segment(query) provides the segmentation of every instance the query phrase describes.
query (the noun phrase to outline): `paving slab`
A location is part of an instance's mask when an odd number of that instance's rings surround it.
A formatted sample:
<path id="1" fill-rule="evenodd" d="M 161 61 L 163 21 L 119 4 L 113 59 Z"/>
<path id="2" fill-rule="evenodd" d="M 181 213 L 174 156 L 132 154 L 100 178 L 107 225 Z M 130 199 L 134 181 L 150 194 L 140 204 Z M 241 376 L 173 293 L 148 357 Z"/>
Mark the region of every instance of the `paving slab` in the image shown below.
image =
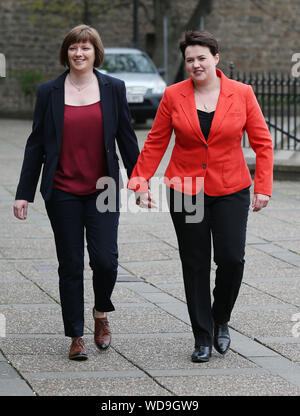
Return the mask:
<path id="1" fill-rule="evenodd" d="M 293 324 L 291 318 L 293 314 L 297 313 L 297 308 L 287 308 L 279 309 L 276 307 L 269 310 L 246 310 L 240 311 L 236 309 L 232 314 L 230 324 L 234 328 L 252 338 L 263 336 L 290 336 Z"/>
<path id="2" fill-rule="evenodd" d="M 300 389 L 278 376 L 257 373 L 252 369 L 252 374 L 248 372 L 244 374 L 220 375 L 222 374 L 212 375 L 194 376 L 170 377 L 155 377 L 158 381 L 176 394 L 184 396 L 188 395 L 195 396 L 298 396 L 300 393 Z"/>
<path id="3" fill-rule="evenodd" d="M 119 244 L 119 259 L 120 263 L 125 262 L 136 261 L 137 259 L 140 261 L 149 261 L 153 260 L 155 261 L 159 260 L 178 259 L 178 251 L 166 244 L 158 240 L 153 240 L 152 238 L 152 242 L 147 242 L 123 243 Z"/>
<path id="4" fill-rule="evenodd" d="M 271 349 L 253 339 L 246 335 L 236 330 L 237 329 L 230 329 L 231 339 L 231 343 L 230 347 L 233 351 L 237 352 L 241 355 L 248 358 L 251 357 L 256 357 L 256 356 L 260 357 L 277 356 L 277 353 Z"/>
<path id="5" fill-rule="evenodd" d="M 4 362 L 0 362 L 0 379 L 19 379 L 20 377 L 16 370 L 7 362 L 6 361 Z"/>
<path id="6" fill-rule="evenodd" d="M 287 208 L 282 209 L 270 210 L 269 214 L 270 218 L 275 218 L 277 219 L 286 221 L 287 219 L 290 223 L 295 224 L 300 224 L 300 212 L 299 208 L 294 207 L 291 209 Z"/>
<path id="7" fill-rule="evenodd" d="M 267 253 L 261 253 L 260 255 L 254 256 L 250 256 L 246 258 L 245 265 L 245 269 L 255 269 L 263 264 L 265 269 L 267 269 L 270 274 L 275 270 L 282 269 L 286 269 L 287 267 L 294 266 L 298 267 L 299 266 L 291 263 L 290 263 L 288 258 L 283 260 L 282 258 L 276 257 Z M 298 255 L 296 255 L 291 253 L 293 257 Z M 274 253 L 274 255 L 277 254 L 278 253 Z"/>
<path id="8" fill-rule="evenodd" d="M 179 300 L 183 302 L 186 302 L 186 300 L 183 282 L 177 282 L 175 283 L 156 283 L 156 286 L 160 288 L 163 291 L 174 297 Z"/>
<path id="9" fill-rule="evenodd" d="M 273 261 L 273 267 L 269 267 L 270 264 L 266 265 L 258 260 L 256 263 L 248 264 L 248 260 L 246 259 L 244 271 L 243 281 L 250 282 L 257 280 L 262 278 L 266 280 L 268 279 L 279 278 L 284 279 L 288 277 L 299 277 L 299 267 L 283 262 L 278 263 L 278 265 L 283 266 L 277 268 Z M 285 266 L 282 264 L 285 263 Z"/>
<path id="10" fill-rule="evenodd" d="M 2 276 L 4 277 L 6 272 L 14 272 L 15 270 L 12 264 L 4 258 L 2 256 L 0 259 L 0 276 Z"/>
<path id="11" fill-rule="evenodd" d="M 283 223 L 281 220 L 269 217 L 266 213 L 259 215 L 254 215 L 257 213 L 251 213 L 250 211 L 248 221 L 248 228 L 250 228 L 252 233 L 259 237 L 263 238 L 270 241 L 280 241 L 284 237 L 286 238 L 295 237 L 299 238 L 300 225 L 295 224 L 290 224 L 286 222 Z"/>
<path id="12" fill-rule="evenodd" d="M 271 357 L 253 357 L 253 362 L 254 362 L 266 369 L 275 375 L 278 375 L 292 384 L 296 386 L 300 391 L 300 366 L 292 362 L 286 358 L 279 355 Z"/>
<path id="13" fill-rule="evenodd" d="M 194 346 L 194 340 L 191 333 L 189 338 L 186 337 L 182 338 L 180 334 L 172 337 L 156 338 L 154 333 L 152 339 L 126 339 L 126 337 L 114 340 L 114 348 L 128 358 L 128 359 L 139 367 L 147 370 L 162 369 L 167 371 L 173 369 L 182 369 L 180 370 L 194 369 L 199 367 L 199 363 L 193 363 L 190 359 Z M 201 368 L 216 368 L 220 369 L 231 368 L 257 367 L 254 363 L 234 352 L 230 351 L 226 355 L 226 359 L 213 349 L 212 358 L 208 363 L 201 363 Z"/>
<path id="14" fill-rule="evenodd" d="M 72 361 L 68 359 L 68 355 L 70 344 L 70 340 L 62 344 L 62 340 L 56 338 L 56 345 L 53 341 L 48 339 L 41 340 L 45 343 L 51 341 L 52 351 L 45 353 L 46 347 L 42 347 L 42 352 L 38 347 L 36 342 L 22 339 L 17 342 L 21 345 L 26 344 L 27 349 L 32 351 L 28 353 L 24 352 L 17 354 L 13 354 L 6 352 L 6 356 L 15 368 L 26 378 L 26 373 L 66 372 L 91 371 L 111 371 L 136 370 L 137 368 L 112 348 L 106 351 L 100 352 L 94 344 L 92 338 L 85 338 L 85 344 L 88 355 L 88 360 L 84 361 Z M 5 346 L 2 350 L 6 351 Z"/>
<path id="15" fill-rule="evenodd" d="M 240 307 L 247 306 L 251 307 L 251 306 L 255 307 L 266 306 L 274 304 L 274 303 L 279 304 L 285 305 L 287 304 L 279 299 L 275 299 L 271 294 L 266 293 L 254 288 L 250 288 L 253 290 L 249 292 L 249 287 L 244 284 L 242 284 L 240 291 L 240 295 L 237 299 L 235 305 L 235 310 Z M 246 286 L 246 290 L 245 287 Z"/>
<path id="16" fill-rule="evenodd" d="M 1 120 L 0 141 L 0 280 L 2 288 L 0 292 L 0 313 L 4 314 L 7 322 L 6 336 L 0 338 L 0 375 L 0 395 L 91 396 L 129 396 L 140 395 L 162 396 L 191 395 L 299 396 L 299 352 L 300 338 L 295 331 L 298 321 L 291 319 L 299 314 L 300 250 L 300 183 L 275 181 L 273 196 L 267 208 L 257 213 L 249 212 L 245 270 L 240 292 L 230 321 L 231 345 L 227 354 L 223 357 L 214 350 L 211 360 L 204 364 L 192 363 L 190 359 L 194 343 L 186 304 L 176 234 L 168 212 L 121 212 L 119 232 L 119 268 L 118 277 L 112 299 L 117 310 L 108 314 L 113 334 L 111 349 L 101 354 L 93 343 L 93 322 L 91 312 L 93 304 L 92 275 L 87 250 L 85 246 L 85 323 L 84 336 L 89 356 L 86 362 L 76 363 L 67 359 L 70 339 L 64 336 L 58 290 L 57 262 L 52 232 L 41 195 L 37 191 L 35 203 L 29 205 L 29 215 L 27 221 L 19 221 L 13 217 L 12 206 L 21 165 L 26 138 L 31 128 L 31 121 Z M 164 172 L 171 151 L 170 147 L 158 168 L 158 174 Z M 212 259 L 211 290 L 214 286 L 216 266 Z M 144 143 L 147 130 L 138 130 L 140 145 Z"/>
<path id="17" fill-rule="evenodd" d="M 50 259 L 55 258 L 56 254 L 55 253 L 55 249 L 52 243 L 45 243 L 43 242 L 39 247 L 35 248 L 1 248 L 0 250 L 7 260 L 8 259 Z"/>
<path id="18" fill-rule="evenodd" d="M 276 242 L 277 245 L 283 248 L 287 249 L 300 255 L 300 238 L 299 240 L 295 240 L 281 241 Z"/>
<path id="19" fill-rule="evenodd" d="M 21 379 L 0 379 L 0 396 L 35 396 L 35 394 L 33 391 L 25 381 Z"/>
<path id="20" fill-rule="evenodd" d="M 60 305 L 53 302 L 53 304 L 19 305 L 7 306 L 0 306 L 0 313 L 4 314 L 6 318 L 6 331 L 8 334 L 19 333 L 63 333 L 64 331 L 62 321 Z"/>
<path id="21" fill-rule="evenodd" d="M 24 281 L 20 280 L 16 285 L 8 285 L 3 284 L 1 287 L 0 296 L 0 304 L 4 304 L 8 305 L 13 304 L 24 304 L 53 303 L 53 300 L 45 293 L 35 284 L 28 281 Z"/>
<path id="22" fill-rule="evenodd" d="M 26 238 L 29 236 L 32 238 L 45 238 L 53 236 L 49 232 L 45 232 L 45 230 L 41 228 L 36 226 L 34 223 L 30 222 L 29 223 L 18 221 L 20 222 L 8 223 L 1 223 L 1 238 L 11 238 L 16 235 L 20 238 Z"/>
<path id="23" fill-rule="evenodd" d="M 83 378 L 83 373 L 78 373 L 78 378 L 68 378 L 66 373 L 64 379 L 56 378 L 47 378 L 47 374 L 40 377 L 33 377 L 28 374 L 27 379 L 34 390 L 39 392 L 39 396 L 126 396 L 171 396 L 172 394 L 166 389 L 162 387 L 151 378 L 139 376 L 135 373 L 129 373 L 127 377 L 125 376 L 121 378 L 118 373 L 115 377 L 103 377 L 102 374 L 92 378 L 90 373 L 86 373 L 86 378 Z"/>
<path id="24" fill-rule="evenodd" d="M 291 360 L 300 364 L 300 339 L 298 343 L 276 343 L 268 342 L 267 345 L 278 352 L 282 355 Z"/>
<path id="25" fill-rule="evenodd" d="M 129 303 L 127 307 L 120 307 L 109 315 L 111 329 L 113 333 L 146 333 L 169 332 L 171 328 L 172 332 L 190 332 L 190 326 L 187 324 L 177 319 L 161 309 L 154 306 L 154 305 L 150 303 L 146 308 L 146 305 L 131 308 Z M 86 312 L 86 326 L 89 328 L 93 328 L 93 322 L 92 315 Z M 86 311 L 90 311 L 92 307 L 86 306 Z"/>
<path id="26" fill-rule="evenodd" d="M 293 304 L 300 307 L 300 277 L 293 279 L 285 279 L 284 284 L 284 288 L 282 287 L 283 285 L 282 281 L 278 280 L 265 280 L 251 282 L 252 286 L 270 295 L 280 299 L 285 302 Z"/>
<path id="27" fill-rule="evenodd" d="M 182 272 L 180 260 L 177 260 L 154 261 L 134 262 L 124 262 L 122 263 L 131 273 L 146 280 L 150 283 L 165 283 L 182 282 Z"/>
<path id="28" fill-rule="evenodd" d="M 10 285 L 14 282 L 23 282 L 23 283 L 27 281 L 26 277 L 21 274 L 13 268 L 4 270 L 6 268 L 4 263 L 3 266 L 4 266 L 1 270 L 1 260 L 0 263 L 0 275 L 1 289 L 6 286 Z"/>

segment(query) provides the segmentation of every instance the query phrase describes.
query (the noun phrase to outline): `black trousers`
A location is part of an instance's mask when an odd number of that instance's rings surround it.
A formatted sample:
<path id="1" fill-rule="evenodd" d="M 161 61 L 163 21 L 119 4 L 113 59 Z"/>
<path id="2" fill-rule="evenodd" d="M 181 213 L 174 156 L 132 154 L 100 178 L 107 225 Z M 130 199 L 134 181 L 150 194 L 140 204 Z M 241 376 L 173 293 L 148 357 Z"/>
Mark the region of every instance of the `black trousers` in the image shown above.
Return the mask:
<path id="1" fill-rule="evenodd" d="M 204 194 L 204 216 L 202 222 L 192 223 L 187 223 L 185 218 L 188 214 L 182 202 L 182 211 L 177 213 L 178 200 L 182 200 L 182 194 L 171 189 L 168 199 L 170 212 L 177 236 L 182 267 L 187 304 L 196 346 L 202 345 L 207 346 L 212 345 L 213 339 L 213 322 L 221 324 L 229 321 L 234 304 L 237 297 L 243 276 L 246 232 L 247 221 L 250 201 L 250 192 L 248 188 L 229 195 L 213 197 Z M 213 301 L 211 305 L 210 284 L 211 258 L 211 243 L 213 243 L 214 261 L 217 265 L 215 283 L 213 291 Z M 189 196 L 192 204 L 196 205 L 196 196 Z"/>
<path id="2" fill-rule="evenodd" d="M 64 326 L 66 336 L 75 337 L 82 336 L 84 331 L 84 287 L 83 283 L 84 267 L 84 231 L 86 231 L 87 250 L 89 254 L 90 266 L 93 272 L 94 305 L 97 311 L 105 312 L 113 311 L 114 307 L 110 299 L 117 278 L 118 258 L 117 236 L 119 219 L 119 212 L 99 212 L 96 207 L 96 200 L 99 192 L 89 195 L 80 196 L 68 193 L 54 188 L 51 199 L 45 204 L 54 234 L 58 261 L 59 286 Z"/>

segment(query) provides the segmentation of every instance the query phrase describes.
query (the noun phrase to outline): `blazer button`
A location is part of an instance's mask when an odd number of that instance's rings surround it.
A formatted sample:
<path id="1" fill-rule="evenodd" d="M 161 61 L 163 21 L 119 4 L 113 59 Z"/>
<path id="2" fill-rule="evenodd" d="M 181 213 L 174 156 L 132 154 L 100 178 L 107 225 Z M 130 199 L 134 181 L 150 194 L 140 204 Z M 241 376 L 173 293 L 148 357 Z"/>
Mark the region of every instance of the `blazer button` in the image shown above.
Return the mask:
<path id="1" fill-rule="evenodd" d="M 205 143 L 204 146 L 206 150 L 208 147 Z"/>
<path id="2" fill-rule="evenodd" d="M 204 164 L 202 165 L 203 169 L 206 169 L 206 164 Z"/>

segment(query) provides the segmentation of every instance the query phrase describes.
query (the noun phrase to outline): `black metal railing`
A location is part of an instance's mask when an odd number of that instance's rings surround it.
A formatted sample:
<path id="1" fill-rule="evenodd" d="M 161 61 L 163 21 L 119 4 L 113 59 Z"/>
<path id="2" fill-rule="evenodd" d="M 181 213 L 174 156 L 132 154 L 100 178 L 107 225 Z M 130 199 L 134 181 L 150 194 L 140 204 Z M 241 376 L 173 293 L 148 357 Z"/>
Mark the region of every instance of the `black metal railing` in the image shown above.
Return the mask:
<path id="1" fill-rule="evenodd" d="M 273 140 L 275 150 L 300 150 L 300 82 L 299 78 L 293 78 L 290 74 L 276 73 L 242 73 L 234 71 L 234 64 L 230 63 L 230 78 L 248 84 L 252 86 L 255 94 L 260 105 Z M 246 133 L 243 138 L 243 146 L 248 147 L 249 145 Z"/>

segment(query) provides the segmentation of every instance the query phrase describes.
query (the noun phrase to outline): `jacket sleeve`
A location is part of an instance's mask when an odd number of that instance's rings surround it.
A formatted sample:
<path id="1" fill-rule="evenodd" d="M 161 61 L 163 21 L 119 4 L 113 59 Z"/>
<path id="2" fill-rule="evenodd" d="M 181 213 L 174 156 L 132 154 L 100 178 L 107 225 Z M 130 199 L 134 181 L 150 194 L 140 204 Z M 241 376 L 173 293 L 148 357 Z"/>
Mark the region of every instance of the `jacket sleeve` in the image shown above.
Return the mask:
<path id="1" fill-rule="evenodd" d="M 256 162 L 254 186 L 254 192 L 271 196 L 272 194 L 273 172 L 273 145 L 271 136 L 263 115 L 254 93 L 252 87 L 248 85 L 247 92 L 247 114 L 246 129 L 248 136 L 250 145 L 256 154 Z"/>
<path id="2" fill-rule="evenodd" d="M 33 120 L 32 131 L 27 141 L 25 149 L 23 162 L 15 199 L 27 200 L 29 202 L 33 202 L 44 158 L 42 135 L 42 130 L 44 111 L 42 100 L 41 92 L 40 88 L 38 88 Z"/>
<path id="3" fill-rule="evenodd" d="M 126 91 L 124 82 L 122 80 L 121 88 L 118 88 L 118 92 L 120 95 L 118 102 L 119 102 L 119 120 L 116 138 L 122 159 L 127 172 L 128 179 L 129 178 L 136 163 L 137 159 L 139 155 L 139 149 L 137 140 L 135 132 L 131 123 L 131 119 L 130 112 L 126 97 Z"/>
<path id="4" fill-rule="evenodd" d="M 170 141 L 173 129 L 172 120 L 170 110 L 170 104 L 167 89 L 166 89 L 159 106 L 151 129 L 148 135 L 142 150 L 127 186 L 130 189 L 135 191 L 146 192 L 149 187 L 148 181 L 155 173 Z"/>

